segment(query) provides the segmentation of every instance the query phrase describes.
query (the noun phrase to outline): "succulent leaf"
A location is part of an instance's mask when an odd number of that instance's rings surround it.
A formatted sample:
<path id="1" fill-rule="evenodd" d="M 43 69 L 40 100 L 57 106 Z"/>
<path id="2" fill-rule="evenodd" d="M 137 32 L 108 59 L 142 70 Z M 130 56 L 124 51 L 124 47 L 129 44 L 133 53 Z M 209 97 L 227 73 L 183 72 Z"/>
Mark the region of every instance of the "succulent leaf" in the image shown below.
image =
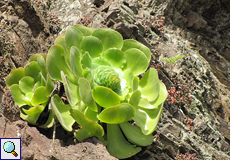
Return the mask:
<path id="1" fill-rule="evenodd" d="M 97 123 L 96 123 L 85 116 L 81 111 L 74 109 L 70 109 L 70 113 L 73 118 L 75 119 L 78 124 L 82 126 L 82 128 L 83 128 L 93 136 L 102 137 L 104 135 L 104 131 L 102 127 L 102 126 Z"/>
<path id="2" fill-rule="evenodd" d="M 101 66 L 97 68 L 94 72 L 95 72 L 94 75 L 94 81 L 100 86 L 104 86 L 109 88 L 115 91 L 120 89 L 120 81 L 119 76 L 113 68 L 108 66 Z"/>
<path id="3" fill-rule="evenodd" d="M 145 109 L 137 107 L 135 110 L 136 114 L 133 119 L 140 127 L 144 135 L 148 135 L 152 133 L 153 133 L 156 128 L 162 112 L 163 108 L 163 103 L 157 107 L 153 109 Z"/>
<path id="4" fill-rule="evenodd" d="M 28 110 L 27 110 L 23 108 L 22 109 L 27 115 L 31 116 L 40 115 L 41 113 L 41 111 L 42 113 L 45 107 L 43 105 L 39 105 L 37 106 L 32 107 Z"/>
<path id="5" fill-rule="evenodd" d="M 37 62 L 41 69 L 42 74 L 46 80 L 47 76 L 46 78 L 47 75 L 47 72 L 45 59 L 44 56 L 41 55 L 37 57 Z"/>
<path id="6" fill-rule="evenodd" d="M 80 142 L 87 138 L 88 138 L 93 136 L 95 136 L 90 133 L 84 128 L 80 128 L 80 129 L 75 131 L 74 134 L 75 138 Z"/>
<path id="7" fill-rule="evenodd" d="M 107 49 L 103 54 L 103 57 L 109 61 L 111 63 L 112 67 L 119 68 L 123 68 L 125 67 L 126 61 L 124 53 L 120 50 L 116 48 L 111 48 Z"/>
<path id="8" fill-rule="evenodd" d="M 70 114 L 70 111 L 69 111 L 72 107 L 69 105 L 64 104 L 59 96 L 55 94 L 51 99 L 51 107 L 54 114 L 57 118 L 60 123 L 64 129 L 68 131 L 72 131 L 72 125 L 73 125 L 75 121 Z"/>
<path id="9" fill-rule="evenodd" d="M 139 84 L 139 90 L 141 91 L 142 95 L 142 97 L 147 98 L 149 102 L 150 101 L 154 101 L 157 97 L 159 93 L 159 89 L 160 87 L 159 82 L 160 82 L 158 78 L 158 74 L 156 70 L 157 69 L 151 68 L 144 74 L 144 75 L 140 81 Z"/>
<path id="10" fill-rule="evenodd" d="M 98 38 L 102 41 L 103 47 L 103 51 L 104 51 L 110 48 L 116 48 L 121 49 L 123 45 L 123 38 L 120 33 L 114 30 L 108 29 L 99 29 L 95 30 L 92 34 L 92 36 L 94 36 Z"/>
<path id="11" fill-rule="evenodd" d="M 80 51 L 74 46 L 72 46 L 70 50 L 70 58 L 71 56 L 70 61 L 70 65 L 72 70 L 74 74 L 77 78 L 83 77 L 83 71 L 82 66 L 80 62 L 81 61 L 80 56 Z"/>
<path id="12" fill-rule="evenodd" d="M 98 110 L 97 106 L 93 98 L 91 88 L 89 83 L 87 79 L 83 78 L 79 78 L 78 82 L 79 84 L 79 93 L 82 100 L 85 104 L 85 105 L 89 107 L 92 111 L 97 112 Z"/>
<path id="13" fill-rule="evenodd" d="M 10 89 L 12 93 L 13 98 L 16 104 L 20 107 L 27 104 L 22 98 L 23 93 L 21 91 L 18 84 L 15 84 L 11 85 Z"/>
<path id="14" fill-rule="evenodd" d="M 133 92 L 129 100 L 129 102 L 135 109 L 137 107 L 141 98 L 141 92 L 138 90 L 137 90 Z"/>
<path id="15" fill-rule="evenodd" d="M 47 69 L 51 77 L 52 78 L 57 80 L 62 81 L 61 76 L 61 72 L 62 70 L 71 82 L 77 84 L 77 77 L 75 77 L 69 66 L 65 60 L 64 55 L 63 57 L 64 51 L 64 50 L 62 46 L 58 45 L 54 45 L 49 49 L 47 59 L 46 61 Z"/>
<path id="16" fill-rule="evenodd" d="M 147 146 L 152 144 L 153 140 L 153 136 L 152 134 L 148 135 L 145 135 L 142 133 L 140 128 L 136 126 L 134 126 L 128 122 L 124 122 L 124 123 L 119 124 L 123 132 L 126 137 L 130 142 L 139 146 Z"/>
<path id="17" fill-rule="evenodd" d="M 127 64 L 127 68 L 130 68 L 134 75 L 138 75 L 144 72 L 145 72 L 145 71 L 148 67 L 149 61 L 146 56 L 142 51 L 135 48 L 131 48 L 127 50 L 124 53 L 126 57 Z"/>
<path id="18" fill-rule="evenodd" d="M 65 39 L 66 45 L 68 50 L 70 50 L 71 47 L 74 46 L 78 48 L 79 50 L 80 48 L 80 44 L 82 40 L 84 37 L 83 33 L 76 28 L 74 27 L 69 27 L 66 32 L 65 35 Z"/>
<path id="19" fill-rule="evenodd" d="M 137 41 L 132 39 L 127 39 L 123 41 L 123 46 L 121 50 L 124 52 L 129 49 L 131 48 L 135 48 L 143 52 L 147 58 L 148 62 L 150 61 L 151 57 L 151 52 L 149 48 Z"/>
<path id="20" fill-rule="evenodd" d="M 109 107 L 105 109 L 99 114 L 98 119 L 102 122 L 109 124 L 117 124 L 129 121 L 130 120 L 134 117 L 135 113 L 134 107 L 130 104 L 126 103 L 120 103 L 120 104 L 110 107 Z"/>
<path id="21" fill-rule="evenodd" d="M 114 106 L 120 103 L 120 99 L 119 95 L 115 93 L 115 92 L 108 88 L 103 86 L 97 86 L 99 87 L 95 87 L 92 91 L 92 94 L 94 99 L 96 102 L 97 103 L 101 106 L 105 108 L 107 108 L 113 106 Z"/>
<path id="22" fill-rule="evenodd" d="M 81 42 L 80 49 L 81 47 L 81 52 L 83 53 L 88 52 L 91 57 L 92 58 L 99 57 L 103 49 L 103 46 L 101 40 L 93 36 L 88 36 L 84 38 L 83 39 Z"/>
<path id="23" fill-rule="evenodd" d="M 81 60 L 81 62 L 83 69 L 87 69 L 91 68 L 91 62 L 92 60 L 88 52 L 86 52 L 83 56 Z"/>
<path id="24" fill-rule="evenodd" d="M 64 74 L 63 70 L 62 72 L 61 70 L 61 74 L 64 87 L 65 92 L 68 100 L 71 106 L 74 106 L 80 101 L 79 88 L 77 85 L 75 85 L 68 80 Z"/>
<path id="25" fill-rule="evenodd" d="M 31 124 L 35 125 L 38 123 L 36 123 L 40 115 L 43 110 L 41 109 L 44 107 L 33 106 L 35 107 L 30 108 L 27 113 L 33 111 L 34 111 L 37 113 L 32 115 L 34 116 L 27 115 L 29 114 L 24 114 L 25 112 L 23 111 L 25 111 L 24 107 L 21 108 L 20 117 L 24 120 L 30 123 Z"/>
<path id="26" fill-rule="evenodd" d="M 86 27 L 82 25 L 78 24 L 77 24 L 73 26 L 83 33 L 84 36 L 90 36 L 95 30 L 96 29 Z"/>
<path id="27" fill-rule="evenodd" d="M 21 91 L 25 94 L 28 92 L 32 92 L 33 90 L 34 85 L 35 83 L 33 78 L 28 76 L 26 76 L 22 78 L 19 82 L 19 87 Z"/>
<path id="28" fill-rule="evenodd" d="M 38 126 L 41 128 L 51 128 L 53 126 L 54 122 L 54 117 L 51 109 L 49 113 L 48 119 L 45 124 Z"/>
<path id="29" fill-rule="evenodd" d="M 45 89 L 46 90 L 44 86 L 41 86 L 37 88 L 34 92 L 33 98 L 31 100 L 31 104 L 34 106 L 36 106 L 46 102 L 48 102 L 49 98 L 50 97 L 46 97 L 45 93 Z"/>
<path id="30" fill-rule="evenodd" d="M 120 159 L 124 159 L 132 156 L 136 154 L 141 151 L 141 148 L 134 145 L 132 145 L 128 142 L 127 141 L 124 137 L 122 133 L 118 124 L 107 124 L 107 138 L 108 142 L 107 147 L 108 152 L 113 156 L 115 156 Z"/>
<path id="31" fill-rule="evenodd" d="M 168 93 L 166 87 L 163 83 L 164 82 L 159 81 L 160 86 L 159 93 L 158 97 L 155 100 L 151 102 L 150 103 L 147 99 L 143 98 L 141 99 L 139 105 L 137 106 L 147 109 L 153 109 L 157 107 L 165 101 L 168 95 Z"/>
<path id="32" fill-rule="evenodd" d="M 12 70 L 8 77 L 7 77 L 6 81 L 6 85 L 9 89 L 11 85 L 15 84 L 19 84 L 19 81 L 25 76 L 24 72 L 24 68 L 20 67 L 20 68 Z"/>
<path id="33" fill-rule="evenodd" d="M 41 72 L 41 69 L 37 62 L 33 61 L 31 62 L 25 66 L 24 73 L 25 71 L 25 76 L 29 76 L 33 78 L 35 82 L 39 80 L 39 72 Z"/>
<path id="34" fill-rule="evenodd" d="M 54 87 L 54 83 L 51 78 L 49 74 L 47 74 L 47 78 L 46 89 L 46 93 L 45 91 L 46 97 L 50 97 L 50 96 L 52 92 Z"/>

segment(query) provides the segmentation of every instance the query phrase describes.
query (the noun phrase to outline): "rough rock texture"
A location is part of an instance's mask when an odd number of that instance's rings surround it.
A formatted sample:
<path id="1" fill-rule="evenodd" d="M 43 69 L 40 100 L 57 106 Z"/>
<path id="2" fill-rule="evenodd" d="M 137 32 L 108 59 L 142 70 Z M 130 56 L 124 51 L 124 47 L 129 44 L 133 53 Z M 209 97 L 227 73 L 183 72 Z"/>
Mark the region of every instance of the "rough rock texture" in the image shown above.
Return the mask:
<path id="1" fill-rule="evenodd" d="M 5 118 L 0 117 L 0 137 L 21 137 L 23 141 L 22 145 L 24 159 L 66 159 L 102 159 L 115 159 L 109 155 L 104 146 L 93 138 L 81 143 L 75 142 L 71 133 L 67 134 L 60 127 L 56 140 L 52 142 L 52 129 L 46 131 L 35 128 L 20 120 L 18 108 L 13 103 L 10 91 L 5 86 L 5 78 L 13 68 L 23 66 L 32 54 L 42 52 L 46 53 L 57 35 L 65 32 L 66 28 L 77 23 L 94 28 L 111 28 L 120 32 L 124 38 L 132 38 L 137 40 L 149 47 L 154 54 L 156 49 L 162 57 L 171 57 L 181 53 L 187 57 L 179 60 L 171 66 L 164 62 L 153 58 L 150 67 L 157 67 L 157 63 L 165 66 L 159 72 L 159 76 L 169 89 L 174 86 L 178 92 L 185 93 L 182 86 L 186 86 L 188 93 L 192 98 L 191 102 L 185 99 L 185 103 L 166 103 L 157 129 L 154 133 L 154 143 L 150 146 L 144 147 L 141 152 L 130 159 L 174 159 L 178 154 L 195 153 L 197 159 L 230 159 L 230 45 L 229 41 L 230 33 L 230 6 L 227 0 L 218 1 L 208 0 L 134 0 L 118 1 L 108 0 L 51 0 L 42 1 L 38 0 L 33 1 L 25 0 L 0 1 L 0 27 L 1 33 L 0 58 L 0 96 L 2 100 L 0 112 Z M 163 31 L 155 23 L 165 16 Z M 192 120 L 192 123 L 188 123 L 188 119 Z"/>
<path id="2" fill-rule="evenodd" d="M 34 127 L 29 127 L 25 121 L 19 120 L 13 123 L 9 123 L 4 117 L 0 117 L 0 124 L 1 129 L 0 132 L 0 137 L 9 138 L 16 138 L 21 137 L 21 143 L 22 148 L 21 159 L 37 159 L 42 160 L 55 159 L 66 160 L 73 159 L 92 160 L 96 159 L 111 160 L 117 159 L 111 156 L 110 156 L 105 147 L 100 141 L 95 138 L 91 139 L 90 142 L 76 143 L 72 138 L 72 143 L 67 146 L 62 141 L 57 139 L 53 141 L 42 134 Z"/>

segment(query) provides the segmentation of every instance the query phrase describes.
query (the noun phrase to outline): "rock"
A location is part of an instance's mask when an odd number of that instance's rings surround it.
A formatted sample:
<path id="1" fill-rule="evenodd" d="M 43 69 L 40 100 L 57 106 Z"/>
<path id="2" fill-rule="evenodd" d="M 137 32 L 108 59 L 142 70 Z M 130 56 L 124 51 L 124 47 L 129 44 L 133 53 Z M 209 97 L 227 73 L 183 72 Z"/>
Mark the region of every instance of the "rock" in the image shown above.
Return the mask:
<path id="1" fill-rule="evenodd" d="M 117 158 L 110 156 L 105 147 L 97 138 L 88 139 L 88 142 L 80 143 L 73 143 L 70 145 L 61 146 L 61 141 L 57 139 L 53 140 L 46 137 L 39 132 L 36 127 L 29 127 L 26 122 L 21 120 L 11 123 L 4 118 L 5 117 L 0 117 L 0 138 L 21 138 L 21 152 L 22 150 L 21 157 L 23 159 L 31 159 L 29 158 L 38 159 L 51 159 L 51 158 L 67 160 L 70 159 L 78 159 L 78 158 L 86 160 L 92 160 L 96 159 L 105 160 L 116 160 Z"/>

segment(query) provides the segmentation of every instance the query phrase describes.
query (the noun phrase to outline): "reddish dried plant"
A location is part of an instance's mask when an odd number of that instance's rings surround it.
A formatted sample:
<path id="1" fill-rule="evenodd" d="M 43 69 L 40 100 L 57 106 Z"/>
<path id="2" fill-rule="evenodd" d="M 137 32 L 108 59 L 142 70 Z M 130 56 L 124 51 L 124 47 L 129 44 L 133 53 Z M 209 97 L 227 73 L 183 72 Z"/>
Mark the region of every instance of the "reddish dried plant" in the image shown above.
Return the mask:
<path id="1" fill-rule="evenodd" d="M 183 154 L 177 154 L 177 156 L 173 159 L 178 160 L 196 160 L 196 153 L 192 154 L 187 153 Z"/>
<path id="2" fill-rule="evenodd" d="M 187 85 L 182 81 L 180 81 L 176 78 L 172 78 L 171 76 L 171 80 L 175 83 L 173 84 L 177 87 L 172 87 L 170 88 L 172 89 L 168 90 L 168 94 L 167 103 L 169 103 L 180 106 L 184 105 L 185 107 L 189 107 L 191 103 L 192 99 L 192 95 L 191 97 L 190 92 L 189 86 L 188 88 Z"/>

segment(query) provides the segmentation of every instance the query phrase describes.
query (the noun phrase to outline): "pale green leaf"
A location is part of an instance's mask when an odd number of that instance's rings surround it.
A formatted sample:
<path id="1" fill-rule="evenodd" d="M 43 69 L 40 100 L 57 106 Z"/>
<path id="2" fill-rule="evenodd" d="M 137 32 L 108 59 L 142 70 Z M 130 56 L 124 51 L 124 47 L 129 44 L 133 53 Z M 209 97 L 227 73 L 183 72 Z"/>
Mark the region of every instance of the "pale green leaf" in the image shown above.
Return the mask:
<path id="1" fill-rule="evenodd" d="M 141 148 L 134 145 L 132 145 L 128 142 L 127 141 L 124 137 L 122 133 L 118 124 L 107 124 L 107 142 L 108 140 L 107 148 L 108 152 L 113 156 L 118 157 L 116 158 L 123 159 L 128 158 L 136 154 L 141 151 Z"/>
<path id="2" fill-rule="evenodd" d="M 144 135 L 139 127 L 135 126 L 134 126 L 128 122 L 124 122 L 124 123 L 119 124 L 125 136 L 129 141 L 130 142 L 139 146 L 147 146 L 152 144 L 153 140 L 153 136 L 152 134 L 148 135 Z"/>
<path id="3" fill-rule="evenodd" d="M 97 86 L 99 87 L 95 87 L 92 91 L 92 94 L 94 99 L 96 102 L 97 103 L 101 106 L 105 108 L 107 108 L 113 106 L 114 106 L 120 103 L 120 98 L 118 94 L 117 94 L 112 90 L 106 87 L 102 86 Z"/>
<path id="4" fill-rule="evenodd" d="M 158 78 L 158 73 L 155 68 L 150 68 L 144 75 L 141 79 L 139 85 L 139 90 L 141 91 L 142 95 L 143 98 L 147 98 L 149 102 L 150 101 L 154 101 L 157 97 L 159 93 L 159 89 L 160 87 L 159 82 L 160 82 Z"/>
<path id="5" fill-rule="evenodd" d="M 57 95 L 54 95 L 51 99 L 51 107 L 54 114 L 64 129 L 70 132 L 72 131 L 72 125 L 73 125 L 75 121 L 71 115 L 70 116 L 70 111 L 69 111 L 72 107 L 69 105 L 67 105 L 63 103 L 61 98 Z"/>
<path id="6" fill-rule="evenodd" d="M 131 105 L 127 103 L 122 103 L 105 109 L 99 114 L 98 119 L 102 122 L 109 124 L 117 124 L 125 122 L 130 120 L 134 117 L 135 113 L 134 107 Z"/>

